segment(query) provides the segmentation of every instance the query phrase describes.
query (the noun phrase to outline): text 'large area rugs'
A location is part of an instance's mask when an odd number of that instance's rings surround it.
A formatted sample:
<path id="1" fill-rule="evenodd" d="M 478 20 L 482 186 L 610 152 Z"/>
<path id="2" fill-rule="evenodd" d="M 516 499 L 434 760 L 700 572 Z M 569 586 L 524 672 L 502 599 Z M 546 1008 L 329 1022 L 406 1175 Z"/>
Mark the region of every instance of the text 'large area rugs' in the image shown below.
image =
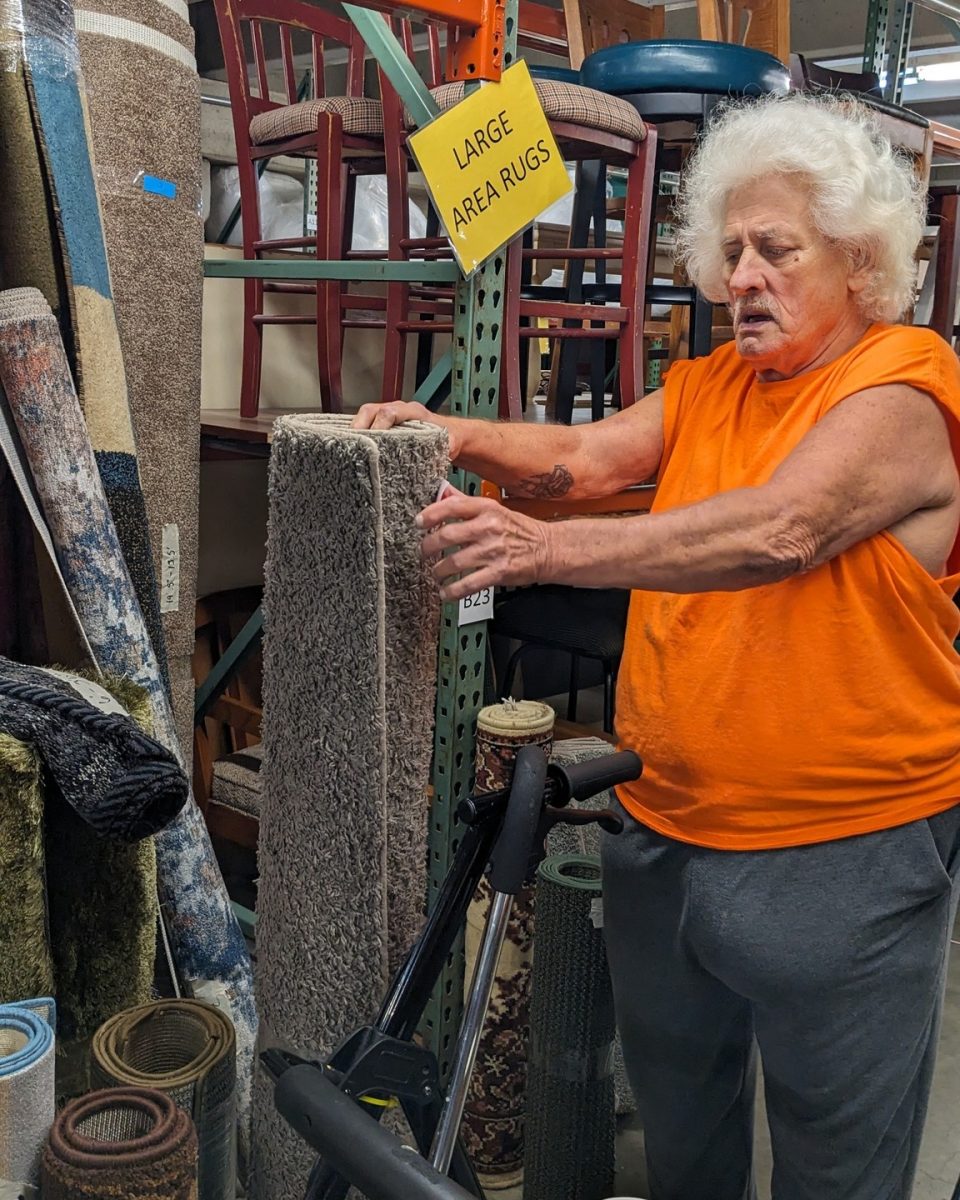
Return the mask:
<path id="1" fill-rule="evenodd" d="M 57 324 L 40 294 L 30 288 L 0 294 L 0 382 L 9 403 L 66 584 L 101 670 L 130 678 L 148 694 L 154 736 L 170 750 L 177 751 L 177 742 L 170 706 L 122 554 L 73 387 Z M 195 803 L 189 802 L 156 837 L 158 892 L 178 972 L 192 995 L 224 1006 L 236 1026 L 241 1112 L 245 1111 L 256 1022 L 249 960 L 243 938 L 231 909 L 203 820 Z"/>
<path id="2" fill-rule="evenodd" d="M 434 496 L 449 467 L 446 434 L 437 428 L 413 424 L 385 432 L 352 432 L 348 416 L 284 417 L 276 427 L 271 464 L 264 662 L 264 756 L 256 985 L 262 1045 L 280 1045 L 310 1057 L 327 1053 L 347 1031 L 374 1018 L 388 980 L 420 928 L 426 898 L 427 792 L 434 712 L 439 602 L 436 587 L 421 560 L 414 517 Z M 260 1075 L 254 1087 L 254 1168 L 251 1192 L 256 1200 L 302 1196 L 313 1155 L 274 1111 L 270 1082 Z"/>

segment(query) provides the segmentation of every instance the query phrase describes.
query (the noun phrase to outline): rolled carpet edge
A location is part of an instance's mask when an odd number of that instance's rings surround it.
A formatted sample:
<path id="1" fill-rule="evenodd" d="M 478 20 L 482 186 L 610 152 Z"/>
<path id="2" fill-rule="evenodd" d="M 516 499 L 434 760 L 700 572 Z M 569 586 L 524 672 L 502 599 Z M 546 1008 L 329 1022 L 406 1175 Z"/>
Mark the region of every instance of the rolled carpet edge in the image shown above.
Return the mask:
<path id="1" fill-rule="evenodd" d="M 159 1200 L 195 1200 L 197 1172 L 197 1134 L 192 1120 L 165 1092 L 148 1088 L 124 1087 L 99 1090 L 68 1103 L 54 1121 L 41 1161 L 41 1189 L 45 1200 Z"/>
<path id="2" fill-rule="evenodd" d="M 5 1184 L 29 1196 L 38 1182 L 41 1152 L 55 1113 L 55 1003 L 51 998 L 43 997 L 0 1006 L 0 1192 Z"/>

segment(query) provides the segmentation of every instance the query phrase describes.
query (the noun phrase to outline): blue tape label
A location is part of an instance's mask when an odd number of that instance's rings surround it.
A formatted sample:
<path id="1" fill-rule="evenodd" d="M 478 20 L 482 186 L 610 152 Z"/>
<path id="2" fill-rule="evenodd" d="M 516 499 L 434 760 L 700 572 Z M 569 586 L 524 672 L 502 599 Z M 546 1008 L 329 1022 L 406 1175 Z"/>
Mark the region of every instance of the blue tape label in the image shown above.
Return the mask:
<path id="1" fill-rule="evenodd" d="M 143 190 L 149 193 L 156 194 L 171 199 L 176 197 L 177 186 L 174 182 L 150 175 L 144 175 L 142 180 Z"/>

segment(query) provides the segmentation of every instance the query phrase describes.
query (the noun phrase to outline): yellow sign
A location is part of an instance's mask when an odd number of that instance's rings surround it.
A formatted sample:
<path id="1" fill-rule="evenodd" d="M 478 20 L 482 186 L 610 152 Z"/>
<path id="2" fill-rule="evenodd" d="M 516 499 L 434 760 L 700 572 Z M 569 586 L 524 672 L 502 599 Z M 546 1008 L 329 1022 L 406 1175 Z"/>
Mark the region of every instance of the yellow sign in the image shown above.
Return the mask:
<path id="1" fill-rule="evenodd" d="M 409 142 L 462 269 L 468 273 L 521 231 L 545 209 L 572 188 L 525 62 L 521 60 L 503 72 L 500 84 L 483 84 L 459 103 L 410 136 Z"/>

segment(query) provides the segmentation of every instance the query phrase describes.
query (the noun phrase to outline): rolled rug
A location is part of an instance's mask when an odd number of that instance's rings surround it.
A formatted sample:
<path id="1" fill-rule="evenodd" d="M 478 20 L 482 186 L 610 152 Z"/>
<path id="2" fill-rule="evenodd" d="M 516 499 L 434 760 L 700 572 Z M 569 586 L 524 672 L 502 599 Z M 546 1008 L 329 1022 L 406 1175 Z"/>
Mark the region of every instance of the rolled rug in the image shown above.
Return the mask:
<path id="1" fill-rule="evenodd" d="M 198 1200 L 234 1200 L 236 1189 L 236 1143 L 237 1109 L 235 1034 L 228 1017 L 214 1006 L 191 1000 L 166 1000 L 147 1003 L 117 1015 L 104 1023 L 94 1036 L 91 1050 L 93 1080 L 100 1085 L 131 1085 L 156 1089 L 170 1096 L 178 1106 L 191 1115 L 198 1136 Z"/>
<path id="2" fill-rule="evenodd" d="M 514 902 L 468 1094 L 461 1134 L 485 1190 L 513 1187 L 522 1179 L 527 1046 L 534 923 L 534 895 L 532 887 L 524 888 Z M 549 758 L 552 746 L 554 711 L 541 701 L 509 700 L 483 708 L 478 716 L 476 743 L 476 792 L 494 791 L 510 785 L 513 764 L 521 745 L 540 745 Z M 484 877 L 468 912 L 465 943 L 467 986 L 469 982 L 491 901 L 489 883 Z"/>
<path id="3" fill-rule="evenodd" d="M 193 722 L 193 681 L 190 662 L 194 640 L 199 470 L 200 350 L 203 240 L 200 135 L 200 85 L 193 53 L 194 37 L 185 0 L 77 0 L 74 12 L 92 136 L 94 166 L 141 481 L 147 510 L 177 726 L 189 770 Z"/>
<path id="4" fill-rule="evenodd" d="M 153 736 L 176 755 L 178 748 L 169 702 L 111 516 L 57 326 L 42 296 L 32 288 L 0 293 L 0 384 L 5 392 L 66 584 L 101 670 L 132 679 L 148 693 Z M 236 1030 L 242 1113 L 247 1110 L 256 1024 L 250 957 L 230 904 L 203 819 L 195 803 L 187 803 L 156 838 L 158 892 L 176 971 L 186 991 L 227 1007 Z"/>
<path id="5" fill-rule="evenodd" d="M 600 864 L 598 856 L 572 855 L 549 857 L 539 867 L 537 883 L 537 946 L 533 969 L 524 1161 L 524 1200 L 602 1200 L 611 1193 L 614 1182 L 615 1113 L 613 1059 L 615 1024 L 612 992 L 604 949 L 600 908 Z"/>
<path id="6" fill-rule="evenodd" d="M 26 1198 L 35 1196 L 39 1176 L 40 1156 L 55 1113 L 54 1040 L 55 1006 L 52 999 L 44 998 L 0 1006 L 0 1194 L 7 1194 L 7 1189 Z"/>
<path id="7" fill-rule="evenodd" d="M 70 1102 L 57 1116 L 42 1156 L 41 1181 L 43 1200 L 197 1200 L 197 1136 L 192 1120 L 163 1092 L 148 1088 L 124 1087 L 98 1091 Z"/>
<path id="8" fill-rule="evenodd" d="M 436 685 L 440 596 L 421 556 L 414 515 L 435 497 L 449 466 L 446 433 L 416 422 L 387 431 L 352 431 L 349 416 L 284 417 L 277 423 L 270 462 L 270 520 L 265 596 L 268 618 L 264 648 L 263 785 L 260 833 L 256 985 L 262 1045 L 282 1045 L 305 1056 L 322 1057 L 351 1029 L 374 1017 L 385 988 L 422 924 L 427 892 L 428 791 Z M 254 1162 L 249 1194 L 256 1200 L 302 1197 L 315 1156 L 275 1109 L 272 1084 L 261 1072 L 254 1087 Z"/>
<path id="9" fill-rule="evenodd" d="M 31 745 L 38 751 L 49 776 L 64 799 L 98 836 L 133 843 L 162 829 L 182 809 L 190 794 L 186 777 L 173 754 L 141 730 L 109 692 L 98 683 L 78 675 L 17 663 L 0 656 L 0 731 Z"/>

